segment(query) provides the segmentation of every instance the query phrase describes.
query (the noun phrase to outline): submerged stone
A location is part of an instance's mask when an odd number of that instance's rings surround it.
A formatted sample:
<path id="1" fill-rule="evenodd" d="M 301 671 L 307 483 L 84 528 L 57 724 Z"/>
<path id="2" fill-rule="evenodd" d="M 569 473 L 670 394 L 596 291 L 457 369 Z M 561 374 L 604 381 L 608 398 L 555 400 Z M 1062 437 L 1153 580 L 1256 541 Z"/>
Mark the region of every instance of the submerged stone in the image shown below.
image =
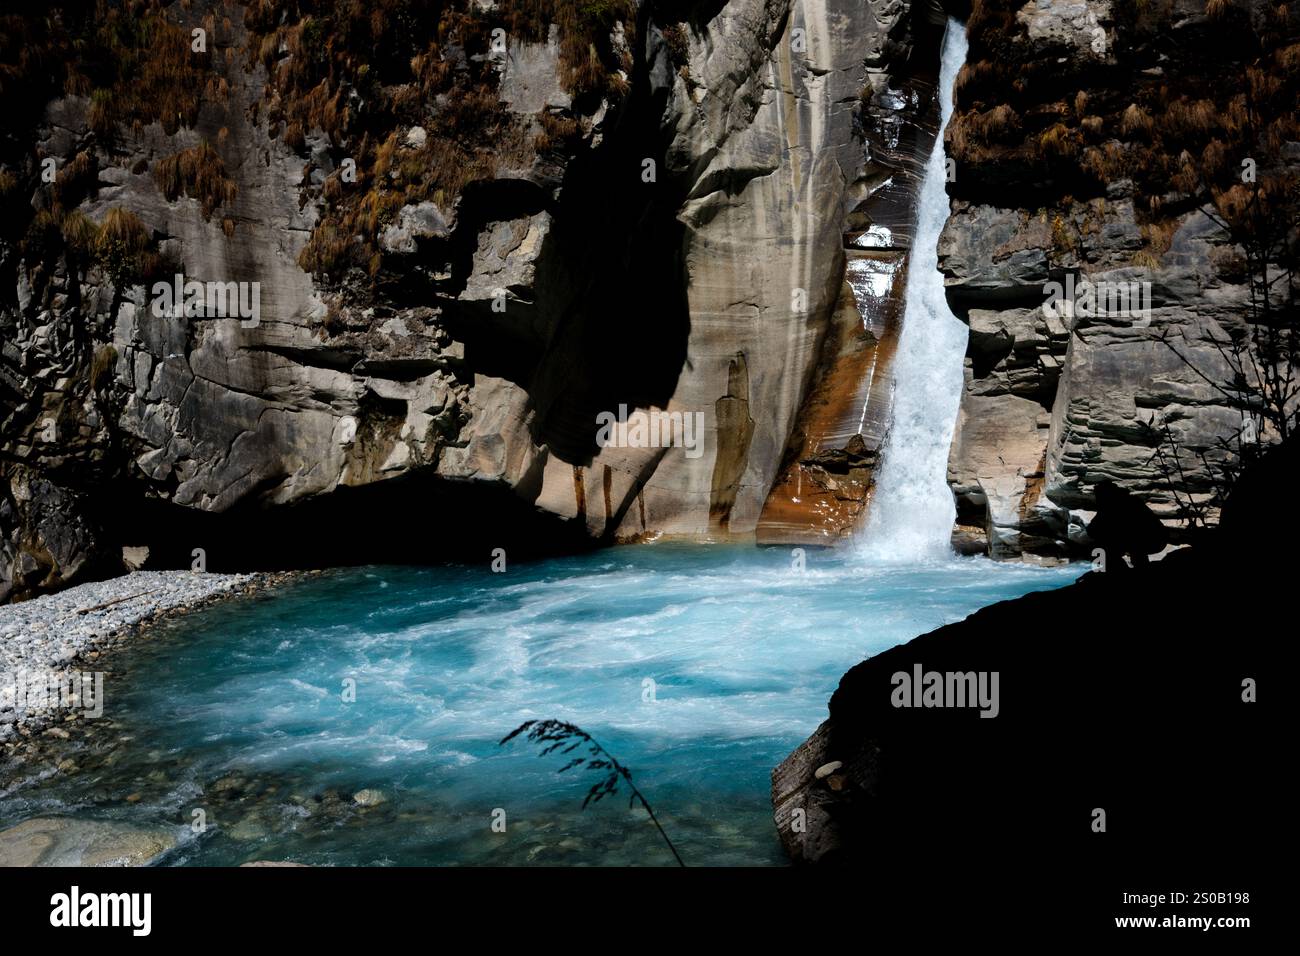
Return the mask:
<path id="1" fill-rule="evenodd" d="M 175 846 L 177 841 L 175 834 L 163 828 L 142 828 L 120 822 L 64 818 L 34 818 L 0 832 L 0 867 L 59 866 L 140 866 L 151 862 Z"/>

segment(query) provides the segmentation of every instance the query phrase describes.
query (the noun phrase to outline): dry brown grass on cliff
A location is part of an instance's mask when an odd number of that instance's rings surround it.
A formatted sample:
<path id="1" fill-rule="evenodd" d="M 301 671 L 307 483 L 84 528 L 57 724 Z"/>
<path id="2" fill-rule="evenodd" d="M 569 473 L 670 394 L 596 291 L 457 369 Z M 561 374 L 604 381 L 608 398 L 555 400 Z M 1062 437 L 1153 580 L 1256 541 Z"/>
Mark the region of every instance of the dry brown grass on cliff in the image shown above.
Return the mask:
<path id="1" fill-rule="evenodd" d="M 98 0 L 95 16 L 97 27 L 93 40 L 112 69 L 112 75 L 92 92 L 91 125 L 100 136 L 111 136 L 119 124 L 144 125 L 157 121 L 169 135 L 195 124 L 204 92 L 220 95 L 220 85 L 209 86 L 213 79 L 211 53 L 216 36 L 209 32 L 207 53 L 192 51 L 190 33 L 168 17 L 167 5 L 157 0 L 127 0 L 119 5 Z"/>
<path id="2" fill-rule="evenodd" d="M 1082 256 L 1083 246 L 1080 228 L 1071 219 L 1067 219 L 1063 213 L 1056 211 L 1050 217 L 1050 231 L 1052 242 L 1051 250 L 1058 255 Z M 1062 199 L 1062 205 L 1067 209 L 1073 204 L 1069 196 Z"/>
<path id="3" fill-rule="evenodd" d="M 1207 143 L 1201 153 L 1201 169 L 1211 179 L 1218 179 L 1226 170 L 1229 159 L 1229 149 L 1221 139 L 1214 138 Z"/>
<path id="4" fill-rule="evenodd" d="M 1126 166 L 1125 149 L 1117 140 L 1110 140 L 1099 146 L 1089 146 L 1082 151 L 1081 168 L 1097 180 L 1103 182 L 1114 182 L 1124 176 Z"/>
<path id="5" fill-rule="evenodd" d="M 577 119 L 544 112 L 540 118 L 541 131 L 534 140 L 534 146 L 538 153 L 564 148 L 581 134 L 581 126 Z"/>
<path id="6" fill-rule="evenodd" d="M 1020 131 L 1020 118 L 1012 107 L 1005 104 L 1001 104 L 979 116 L 973 128 L 977 135 L 986 143 L 1008 139 Z"/>
<path id="7" fill-rule="evenodd" d="M 574 96 L 624 94 L 617 70 L 630 71 L 630 62 L 616 53 L 609 39 L 616 23 L 622 22 L 628 48 L 635 44 L 636 6 L 632 0 L 504 0 L 499 5 L 509 35 L 537 42 L 546 40 L 548 24 L 558 26 L 563 83 Z"/>
<path id="8" fill-rule="evenodd" d="M 69 265 L 82 268 L 98 251 L 100 230 L 79 208 L 65 213 L 59 206 L 41 210 L 32 217 L 18 246 L 29 269 L 39 263 L 50 263 L 63 252 L 68 253 Z"/>
<path id="9" fill-rule="evenodd" d="M 72 210 L 64 215 L 60 224 L 60 229 L 66 246 L 71 252 L 80 257 L 88 257 L 93 253 L 97 245 L 99 234 L 99 227 L 80 210 Z"/>
<path id="10" fill-rule="evenodd" d="M 1144 241 L 1144 249 L 1157 260 L 1165 254 L 1171 247 L 1173 238 L 1180 225 L 1180 220 L 1174 220 L 1157 221 L 1144 224 L 1140 227 L 1140 232 Z"/>
<path id="11" fill-rule="evenodd" d="M 1211 100 L 1203 98 L 1194 100 L 1183 97 L 1170 103 L 1161 122 L 1162 129 L 1180 137 L 1204 137 L 1218 126 L 1219 118 L 1219 109 Z"/>
<path id="12" fill-rule="evenodd" d="M 1265 177 L 1252 184 L 1238 182 L 1225 189 L 1216 188 L 1212 191 L 1216 210 L 1233 229 L 1244 232 L 1257 228 L 1261 221 L 1270 218 L 1283 211 L 1295 212 L 1297 204 L 1296 196 L 1300 189 L 1300 180 L 1293 173 L 1289 175 L 1276 175 Z M 1283 228 L 1295 229 L 1295 219 L 1287 214 L 1288 223 L 1281 223 Z"/>
<path id="13" fill-rule="evenodd" d="M 1011 32 L 1015 26 L 1015 12 L 1022 4 L 1009 0 L 972 0 L 970 16 L 967 21 L 967 31 L 972 38 L 983 39 L 992 34 L 1002 35 Z"/>
<path id="14" fill-rule="evenodd" d="M 99 264 L 115 288 L 119 289 L 140 282 L 150 274 L 157 263 L 150 232 L 141 220 L 129 210 L 113 207 L 106 212 L 96 237 L 95 252 Z"/>
<path id="15" fill-rule="evenodd" d="M 390 223 L 404 204 L 404 197 L 402 193 L 390 190 L 373 190 L 366 193 L 352 211 L 352 215 L 344 220 L 344 224 L 350 227 L 348 232 L 361 234 L 368 239 L 374 239 L 380 228 Z"/>
<path id="16" fill-rule="evenodd" d="M 96 0 L 98 2 L 52 3 L 38 15 L 36 10 L 0 18 L 0 107 L 10 128 L 22 128 L 39 119 L 49 98 L 59 94 L 89 97 L 87 122 L 100 140 L 113 139 L 123 126 L 138 131 L 150 122 L 159 122 L 169 134 L 196 121 L 201 97 L 213 79 L 210 54 L 192 52 L 190 33 L 175 21 L 175 12 L 162 0 Z M 223 89 L 219 82 L 210 88 L 215 95 Z"/>
<path id="17" fill-rule="evenodd" d="M 1235 241 L 1246 242 L 1251 232 L 1280 228 L 1300 189 L 1284 155 L 1288 143 L 1300 141 L 1300 55 L 1295 15 L 1282 4 L 1269 4 L 1249 15 L 1237 0 L 1211 3 L 1212 24 L 1190 18 L 1171 0 L 1117 0 L 1111 7 L 1116 22 L 1105 64 L 1062 55 L 1050 42 L 1031 41 L 1014 17 L 1024 0 L 975 0 L 968 26 L 971 53 L 956 82 L 956 113 L 950 127 L 952 149 L 967 173 L 954 189 L 973 197 L 986 190 L 1008 191 L 1006 165 L 1036 168 L 1043 207 L 1070 215 L 1068 194 L 1093 198 L 1116 186 L 1134 202 L 1144 243 L 1131 262 L 1156 267 L 1169 248 L 1175 228 L 1197 207 L 1226 224 Z M 1179 44 L 1170 48 L 1167 37 L 1176 20 L 1185 26 Z M 1259 177 L 1258 191 L 1242 179 L 1248 168 Z M 1058 227 L 1054 238 L 1067 238 Z"/>
<path id="18" fill-rule="evenodd" d="M 960 163 L 974 161 L 987 154 L 987 147 L 1000 143 L 1004 144 L 1019 140 L 1021 135 L 1021 119 L 1009 105 L 1002 104 L 982 113 L 967 112 L 959 114 L 951 124 L 951 143 L 954 155 Z"/>
<path id="19" fill-rule="evenodd" d="M 447 124 L 429 132 L 424 145 L 417 149 L 406 147 L 395 130 L 378 144 L 365 139 L 358 150 L 358 182 L 345 184 L 336 173 L 327 179 L 321 193 L 328 203 L 327 211 L 298 258 L 303 269 L 339 281 L 352 266 L 362 266 L 373 276 L 379 272 L 384 258 L 377 244 L 382 230 L 395 221 L 402 206 L 427 200 L 449 210 L 468 183 L 493 178 L 502 167 L 530 165 L 536 149 L 528 129 L 502 111 L 496 98 L 485 91 L 476 102 L 499 117 L 499 123 L 484 141 L 475 145 L 468 135 L 456 136 L 456 125 L 472 123 L 476 99 L 472 96 L 441 119 Z M 544 120 L 544 135 L 560 135 L 571 129 L 563 119 L 557 118 L 549 128 Z"/>
<path id="20" fill-rule="evenodd" d="M 308 7 L 291 0 L 257 0 L 246 8 L 250 63 L 261 63 L 269 76 L 263 104 L 265 120 L 292 150 L 303 152 L 307 133 L 319 129 L 355 163 L 355 183 L 332 173 L 318 191 L 326 208 L 299 261 L 305 268 L 336 280 L 356 265 L 376 275 L 384 262 L 377 238 L 405 204 L 429 200 L 449 209 L 468 184 L 494 177 L 500 167 L 530 167 L 538 149 L 564 144 L 570 132 L 566 121 L 539 117 L 543 132 L 535 139 L 529 123 L 505 108 L 498 97 L 496 56 L 489 57 L 493 28 L 505 27 L 509 43 L 544 40 L 550 21 L 560 26 L 562 67 L 571 90 L 608 92 L 614 55 L 608 40 L 609 17 L 631 5 L 603 0 L 506 0 L 490 12 L 480 13 L 465 0 L 378 0 L 367 6 L 340 3 Z M 406 133 L 416 125 L 426 130 L 423 146 L 407 147 Z M 588 34 L 580 45 L 576 38 L 587 27 L 605 36 L 593 42 Z M 358 94 L 367 109 L 355 112 L 348 99 Z"/>
<path id="21" fill-rule="evenodd" d="M 1233 4 L 1228 0 L 1207 0 L 1205 8 L 1206 15 L 1213 20 L 1223 20 L 1233 8 Z"/>
<path id="22" fill-rule="evenodd" d="M 1023 4 L 1021 0 L 973 0 L 966 28 L 969 45 L 968 58 L 957 78 L 954 95 L 958 108 L 983 111 L 1002 103 L 1019 105 L 1012 97 L 1025 91 L 1027 79 L 1020 69 L 1013 68 L 1016 58 L 1013 54 L 1015 37 L 1022 31 L 1014 16 Z"/>
<path id="23" fill-rule="evenodd" d="M 237 194 L 237 184 L 226 175 L 224 163 L 214 148 L 205 141 L 200 144 L 160 160 L 154 168 L 155 183 L 168 201 L 174 201 L 184 195 L 199 201 L 204 219 L 208 221 L 219 206 L 232 204 Z"/>
<path id="24" fill-rule="evenodd" d="M 339 3 L 309 13 L 296 0 L 259 0 L 246 8 L 245 22 L 250 32 L 248 62 L 262 64 L 268 75 L 266 114 L 272 124 L 297 122 L 305 132 L 318 127 L 336 142 L 354 132 L 380 133 L 400 125 L 430 125 L 438 112 L 457 109 L 465 96 L 485 87 L 494 93 L 497 74 L 494 63 L 483 58 L 491 52 L 492 30 L 505 29 L 507 43 L 545 42 L 551 23 L 558 27 L 561 79 L 572 94 L 610 96 L 625 91 L 618 70 L 630 68 L 630 60 L 611 45 L 610 33 L 620 21 L 630 43 L 635 25 L 635 5 L 629 0 L 501 0 L 491 12 L 480 12 L 464 0 L 376 0 L 366 6 Z M 342 95 L 350 88 L 362 94 L 367 104 L 367 118 L 356 117 Z M 455 47 L 471 58 L 449 58 Z"/>
<path id="25" fill-rule="evenodd" d="M 51 210 L 44 209 L 37 212 L 28 224 L 19 246 L 20 253 L 29 270 L 40 263 L 52 261 L 63 248 L 63 242 L 57 217 Z"/>
<path id="26" fill-rule="evenodd" d="M 1257 170 L 1274 166 L 1286 143 L 1300 138 L 1300 125 L 1294 107 L 1300 87 L 1295 78 L 1288 79 L 1280 63 L 1286 52 L 1280 49 L 1276 66 L 1247 66 L 1240 92 L 1232 89 L 1204 90 L 1202 95 L 1184 95 L 1166 104 L 1162 114 L 1152 117 L 1135 104 L 1125 112 L 1123 130 L 1147 146 L 1134 148 L 1125 172 L 1141 185 L 1149 203 L 1170 187 L 1189 195 L 1212 199 L 1214 185 L 1221 190 L 1241 178 L 1243 162 L 1249 159 Z"/>
<path id="27" fill-rule="evenodd" d="M 109 384 L 114 366 L 118 358 L 117 349 L 111 344 L 104 344 L 96 348 L 88 371 L 88 381 L 92 389 L 98 390 Z"/>
<path id="28" fill-rule="evenodd" d="M 1275 62 L 1284 75 L 1293 80 L 1300 77 L 1300 43 L 1293 43 L 1278 50 L 1275 55 Z"/>
<path id="29" fill-rule="evenodd" d="M 149 232 L 140 219 L 131 211 L 117 207 L 112 207 L 106 211 L 100 230 L 99 252 L 105 253 L 114 249 L 126 255 L 135 255 L 145 250 L 149 243 Z"/>
<path id="30" fill-rule="evenodd" d="M 93 190 L 97 182 L 98 174 L 98 164 L 94 155 L 89 150 L 81 150 L 70 162 L 63 165 L 57 172 L 53 190 L 56 202 L 65 207 L 75 206 Z"/>
<path id="31" fill-rule="evenodd" d="M 1171 180 L 1171 184 L 1176 191 L 1189 195 L 1194 195 L 1201 190 L 1203 183 L 1201 175 L 1193 158 L 1189 152 L 1185 150 L 1178 155 L 1178 168 Z"/>
<path id="32" fill-rule="evenodd" d="M 1039 135 L 1038 144 L 1039 155 L 1051 161 L 1066 161 L 1073 160 L 1079 156 L 1082 145 L 1080 132 L 1057 122 Z"/>
<path id="33" fill-rule="evenodd" d="M 100 88 L 92 91 L 87 116 L 88 126 L 100 139 L 107 140 L 113 136 L 121 119 L 112 90 Z"/>
<path id="34" fill-rule="evenodd" d="M 498 169 L 510 164 L 528 166 L 535 154 L 528 129 L 502 110 L 496 98 L 484 93 L 481 99 L 469 94 L 458 110 L 452 111 L 428 135 L 424 146 L 414 150 L 401 144 L 397 130 L 391 133 L 378 145 L 366 139 L 358 151 L 358 182 L 343 183 L 336 174 L 329 177 L 322 192 L 330 204 L 324 221 L 335 227 L 320 237 L 313 235 L 299 262 L 304 268 L 338 277 L 340 268 L 363 260 L 372 274 L 377 272 L 383 258 L 377 247 L 378 234 L 395 219 L 402 206 L 428 200 L 449 209 L 469 183 L 494 178 Z M 456 133 L 456 126 L 470 121 L 475 100 L 490 104 L 497 124 L 477 137 Z M 343 236 L 360 238 L 356 256 L 342 256 L 339 249 Z M 311 263 L 328 263 L 330 267 L 318 271 Z"/>
<path id="35" fill-rule="evenodd" d="M 1149 142 L 1156 127 L 1151 116 L 1140 105 L 1133 103 L 1128 106 L 1122 114 L 1120 126 L 1122 134 Z"/>
<path id="36" fill-rule="evenodd" d="M 688 65 L 689 55 L 689 39 L 685 25 L 680 22 L 667 24 L 661 27 L 661 31 L 669 60 L 676 67 L 680 69 Z"/>
<path id="37" fill-rule="evenodd" d="M 352 263 L 353 242 L 350 235 L 340 233 L 339 228 L 332 222 L 324 222 L 314 230 L 312 235 L 299 256 L 299 263 L 304 270 L 311 273 L 334 277 L 340 277 Z"/>
<path id="38" fill-rule="evenodd" d="M 301 122 L 294 120 L 285 127 L 283 138 L 285 146 L 296 154 L 300 154 L 304 151 L 306 143 L 306 136 Z"/>
<path id="39" fill-rule="evenodd" d="M 981 111 L 1007 100 L 1019 91 L 1023 79 L 1002 60 L 991 58 L 969 59 L 959 72 L 954 87 L 954 100 L 961 108 Z"/>

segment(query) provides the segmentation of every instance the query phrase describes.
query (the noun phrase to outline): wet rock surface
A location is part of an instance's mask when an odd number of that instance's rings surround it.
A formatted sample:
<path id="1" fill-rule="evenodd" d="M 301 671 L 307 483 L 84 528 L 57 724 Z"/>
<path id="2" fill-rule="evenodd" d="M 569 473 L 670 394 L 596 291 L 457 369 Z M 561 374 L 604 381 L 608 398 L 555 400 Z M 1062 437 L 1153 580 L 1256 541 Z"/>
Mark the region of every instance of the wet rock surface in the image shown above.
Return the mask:
<path id="1" fill-rule="evenodd" d="M 854 123 L 864 142 L 865 163 L 846 190 L 844 232 L 845 278 L 809 392 L 800 411 L 780 472 L 764 504 L 756 533 L 759 544 L 841 545 L 861 524 L 869 503 L 875 475 L 890 423 L 894 379 L 893 359 L 904 318 L 907 269 L 922 175 L 936 134 L 939 117 L 936 81 L 944 18 L 928 21 L 920 7 L 871 5 L 887 41 L 873 46 L 867 60 L 867 78 Z"/>
<path id="2" fill-rule="evenodd" d="M 71 867 L 140 866 L 153 862 L 177 844 L 175 832 L 161 828 L 151 830 L 114 822 L 83 819 L 37 818 L 0 831 L 0 867 L 56 866 Z"/>

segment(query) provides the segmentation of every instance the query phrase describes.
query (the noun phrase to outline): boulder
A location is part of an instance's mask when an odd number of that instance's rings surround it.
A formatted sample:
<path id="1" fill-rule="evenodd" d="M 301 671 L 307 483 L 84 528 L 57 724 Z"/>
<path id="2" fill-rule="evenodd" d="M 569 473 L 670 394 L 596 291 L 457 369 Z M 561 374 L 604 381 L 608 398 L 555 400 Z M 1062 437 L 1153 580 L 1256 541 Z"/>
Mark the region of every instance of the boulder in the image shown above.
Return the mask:
<path id="1" fill-rule="evenodd" d="M 1274 600 L 1283 581 L 1258 565 L 1243 569 L 1235 552 L 1215 553 L 1195 545 L 1135 573 L 1090 573 L 1073 585 L 1000 603 L 871 658 L 845 673 L 830 702 L 830 717 L 771 774 L 774 818 L 786 851 L 794 862 L 860 866 L 883 860 L 932 862 L 959 846 L 961 859 L 979 859 L 998 872 L 1023 872 L 1045 866 L 1072 877 L 1157 860 L 1172 867 L 1229 863 L 1244 846 L 1260 846 L 1278 819 L 1268 815 L 1285 793 L 1262 710 L 1243 698 L 1243 681 L 1266 673 L 1271 653 L 1268 635 L 1277 633 L 1286 612 Z M 998 712 L 989 720 L 972 706 L 899 707 L 897 674 L 912 675 L 917 667 L 943 675 L 998 675 Z M 1207 752 L 1228 753 L 1254 770 L 1254 785 L 1245 789 L 1229 775 L 1203 773 Z M 1096 808 L 1105 810 L 1108 832 L 1092 831 Z M 1264 597 L 1243 604 L 1233 596 L 1253 588 Z M 1167 734 L 1169 726 L 1196 727 L 1195 733 Z M 817 770 L 831 761 L 843 764 L 831 775 Z M 1172 598 L 1190 593 L 1208 596 L 1202 602 Z"/>

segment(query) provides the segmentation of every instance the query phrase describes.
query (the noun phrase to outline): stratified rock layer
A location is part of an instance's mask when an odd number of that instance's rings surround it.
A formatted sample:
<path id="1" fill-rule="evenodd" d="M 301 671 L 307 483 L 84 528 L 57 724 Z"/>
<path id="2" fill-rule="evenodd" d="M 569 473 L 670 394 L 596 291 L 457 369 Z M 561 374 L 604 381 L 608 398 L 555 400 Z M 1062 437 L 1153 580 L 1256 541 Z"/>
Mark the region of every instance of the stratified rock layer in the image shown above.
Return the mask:
<path id="1" fill-rule="evenodd" d="M 971 325 L 965 387 L 948 473 L 959 508 L 958 546 L 1002 558 L 1060 558 L 1085 554 L 1095 484 L 1112 479 L 1144 501 L 1180 535 L 1188 501 L 1203 504 L 1208 524 L 1216 518 L 1225 448 L 1243 427 L 1243 415 L 1217 386 L 1234 378 L 1219 344 L 1244 333 L 1249 294 L 1242 250 L 1219 225 L 1211 195 L 1223 195 L 1215 175 L 1238 181 L 1247 153 L 1299 174 L 1300 143 L 1278 143 L 1273 161 L 1236 147 L 1217 172 L 1228 134 L 1217 123 L 1244 103 L 1247 70 L 1234 67 L 1231 57 L 1257 58 L 1250 30 L 1283 47 L 1300 35 L 1295 14 L 1253 2 L 1214 13 L 1196 2 L 1154 5 L 1084 0 L 978 5 L 972 17 L 972 54 L 957 83 L 957 110 L 949 130 L 949 152 L 957 157 L 951 217 L 939 243 L 951 306 Z M 1048 284 L 1086 281 L 1137 290 L 1143 305 L 1124 309 L 1048 304 Z M 1166 427 L 1180 458 L 1163 467 L 1156 454 Z M 1287 72 L 1266 56 L 1258 67 L 1279 82 Z M 1247 36 L 1246 51 L 1224 49 Z M 1285 297 L 1285 285 L 1274 285 L 1275 301 Z"/>

